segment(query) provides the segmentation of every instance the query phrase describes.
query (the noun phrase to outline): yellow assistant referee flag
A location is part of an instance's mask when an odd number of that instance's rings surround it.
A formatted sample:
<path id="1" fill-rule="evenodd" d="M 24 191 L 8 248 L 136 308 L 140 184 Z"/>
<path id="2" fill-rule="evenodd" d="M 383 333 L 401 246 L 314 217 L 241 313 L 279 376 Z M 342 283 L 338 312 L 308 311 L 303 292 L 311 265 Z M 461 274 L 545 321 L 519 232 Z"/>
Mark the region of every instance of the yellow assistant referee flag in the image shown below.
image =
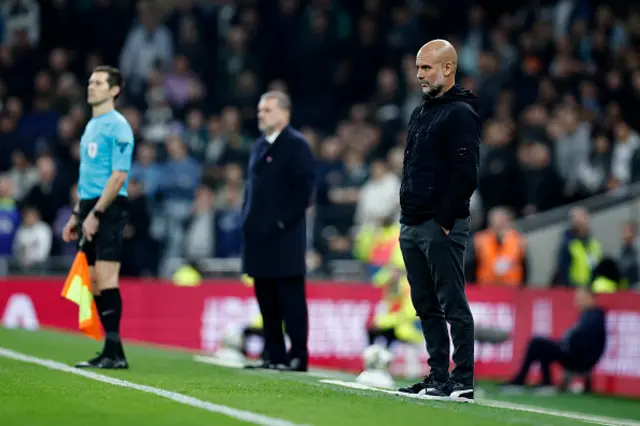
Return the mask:
<path id="1" fill-rule="evenodd" d="M 80 330 L 87 336 L 97 340 L 101 340 L 102 336 L 99 317 L 91 289 L 91 284 L 89 271 L 89 267 L 86 255 L 83 251 L 79 251 L 74 260 L 62 291 L 61 296 L 73 302 L 78 305 L 79 309 L 78 321 Z M 82 248 L 82 240 L 80 246 Z"/>

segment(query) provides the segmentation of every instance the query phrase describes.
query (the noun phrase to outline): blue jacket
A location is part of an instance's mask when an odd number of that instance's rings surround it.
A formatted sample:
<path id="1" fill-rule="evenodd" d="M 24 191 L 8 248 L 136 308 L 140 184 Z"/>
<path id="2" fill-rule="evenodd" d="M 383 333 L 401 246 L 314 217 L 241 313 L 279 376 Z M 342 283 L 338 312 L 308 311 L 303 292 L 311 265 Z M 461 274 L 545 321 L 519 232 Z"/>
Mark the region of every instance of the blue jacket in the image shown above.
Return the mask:
<path id="1" fill-rule="evenodd" d="M 19 212 L 15 203 L 13 200 L 5 199 L 0 199 L 0 257 L 10 257 L 12 253 L 13 240 L 19 226 L 20 220 Z"/>

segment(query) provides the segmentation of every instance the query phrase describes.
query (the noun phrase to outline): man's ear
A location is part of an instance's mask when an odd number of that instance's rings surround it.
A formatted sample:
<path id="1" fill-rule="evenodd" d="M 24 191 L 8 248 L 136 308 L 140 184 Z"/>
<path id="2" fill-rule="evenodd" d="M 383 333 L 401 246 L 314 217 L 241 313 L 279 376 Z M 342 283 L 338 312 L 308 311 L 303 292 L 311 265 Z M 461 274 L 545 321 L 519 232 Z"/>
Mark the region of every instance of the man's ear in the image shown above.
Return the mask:
<path id="1" fill-rule="evenodd" d="M 448 61 L 443 64 L 444 74 L 447 77 L 449 77 L 452 73 L 454 71 L 453 64 L 451 61 Z"/>
<path id="2" fill-rule="evenodd" d="M 119 95 L 121 90 L 122 89 L 118 86 L 114 86 L 110 88 L 110 92 L 113 97 L 115 97 Z"/>

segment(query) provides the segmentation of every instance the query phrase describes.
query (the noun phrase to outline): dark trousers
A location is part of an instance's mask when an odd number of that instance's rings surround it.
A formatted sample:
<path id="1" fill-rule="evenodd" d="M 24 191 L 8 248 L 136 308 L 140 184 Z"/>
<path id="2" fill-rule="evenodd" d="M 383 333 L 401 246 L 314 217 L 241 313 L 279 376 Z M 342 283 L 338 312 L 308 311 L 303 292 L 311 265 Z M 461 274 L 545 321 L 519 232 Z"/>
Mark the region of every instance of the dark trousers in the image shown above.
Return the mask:
<path id="1" fill-rule="evenodd" d="M 450 325 L 454 349 L 453 358 L 455 366 L 451 374 L 451 380 L 464 385 L 473 385 L 474 371 L 474 320 L 465 294 L 464 255 L 470 230 L 470 220 L 458 219 L 447 236 L 433 219 L 416 226 L 401 225 L 400 244 L 411 290 L 411 297 L 418 316 L 420 318 L 429 356 L 430 375 L 439 381 L 449 380 L 450 342 L 447 327 L 447 321 Z"/>
<path id="2" fill-rule="evenodd" d="M 308 361 L 307 343 L 308 339 L 308 315 L 305 288 L 305 279 L 301 276 L 296 277 L 274 278 L 256 278 L 254 287 L 256 296 L 263 319 L 263 329 L 265 344 L 265 351 L 271 363 L 288 365 L 290 360 L 298 357 L 305 366 Z M 284 320 L 285 330 L 291 341 L 290 353 L 287 355 L 282 325 Z"/>
<path id="3" fill-rule="evenodd" d="M 546 386 L 551 385 L 552 381 L 550 369 L 551 364 L 555 362 L 559 363 L 565 368 L 572 371 L 587 371 L 590 369 L 589 365 L 583 363 L 576 359 L 557 342 L 546 338 L 538 337 L 534 337 L 529 343 L 523 364 L 520 370 L 510 383 L 524 386 L 528 374 L 531 367 L 534 362 L 538 362 L 540 366 L 542 376 L 541 385 Z"/>

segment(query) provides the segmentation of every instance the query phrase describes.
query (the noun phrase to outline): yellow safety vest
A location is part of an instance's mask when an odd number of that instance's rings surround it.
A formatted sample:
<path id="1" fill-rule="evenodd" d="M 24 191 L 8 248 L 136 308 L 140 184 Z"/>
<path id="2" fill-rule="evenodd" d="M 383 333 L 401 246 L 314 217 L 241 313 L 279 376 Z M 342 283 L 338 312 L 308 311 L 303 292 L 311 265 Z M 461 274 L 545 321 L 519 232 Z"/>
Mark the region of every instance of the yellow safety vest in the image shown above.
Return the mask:
<path id="1" fill-rule="evenodd" d="M 593 292 L 598 293 L 613 293 L 617 292 L 618 286 L 616 282 L 605 277 L 599 277 L 594 280 L 592 284 L 592 288 Z"/>
<path id="2" fill-rule="evenodd" d="M 569 270 L 569 279 L 571 284 L 575 286 L 584 286 L 590 284 L 592 271 L 595 266 L 601 260 L 602 252 L 600 243 L 595 238 L 590 238 L 586 245 L 580 239 L 573 239 L 569 244 L 569 251 L 571 259 Z"/>
<path id="3" fill-rule="evenodd" d="M 398 242 L 400 229 L 399 225 L 392 225 L 390 226 L 381 228 L 370 226 L 363 227 L 356 236 L 353 253 L 354 257 L 367 263 L 373 264 L 382 268 L 387 263 L 397 242 Z"/>
<path id="4" fill-rule="evenodd" d="M 184 265 L 177 269 L 173 276 L 173 281 L 175 285 L 185 287 L 191 287 L 200 285 L 202 278 L 198 271 L 192 267 L 188 265 Z"/>

